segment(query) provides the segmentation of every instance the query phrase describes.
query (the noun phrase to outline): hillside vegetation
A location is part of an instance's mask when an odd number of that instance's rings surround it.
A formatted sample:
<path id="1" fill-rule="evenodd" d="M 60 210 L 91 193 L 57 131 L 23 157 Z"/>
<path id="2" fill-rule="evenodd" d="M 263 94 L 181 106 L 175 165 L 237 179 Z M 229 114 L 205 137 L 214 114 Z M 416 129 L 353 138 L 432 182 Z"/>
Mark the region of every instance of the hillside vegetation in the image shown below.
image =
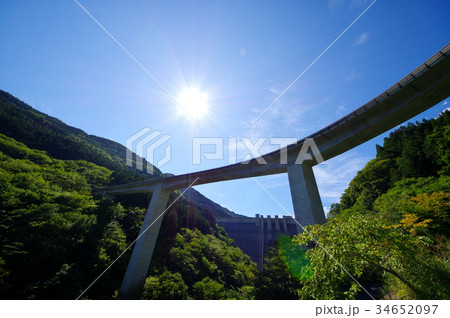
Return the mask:
<path id="1" fill-rule="evenodd" d="M 29 148 L 45 151 L 50 157 L 65 160 L 84 160 L 106 168 L 113 171 L 107 185 L 121 184 L 155 178 L 159 178 L 164 175 L 157 167 L 153 167 L 153 174 L 148 174 L 125 165 L 126 147 L 114 141 L 88 134 L 81 130 L 67 125 L 58 119 L 38 111 L 6 92 L 0 90 L 0 133 L 13 138 L 23 143 Z M 194 189 L 190 189 L 186 194 L 190 201 L 209 210 L 217 217 L 234 217 L 236 214 L 210 200 Z M 147 162 L 143 158 L 143 165 L 147 166 Z"/>
<path id="2" fill-rule="evenodd" d="M 93 188 L 147 179 L 151 176 L 126 166 L 124 162 L 125 148 L 118 143 L 90 135 L 37 111 L 5 92 L 0 92 L 0 196 L 0 299 L 74 299 L 108 266 L 113 262 L 138 235 L 151 195 L 141 194 L 118 196 L 113 200 L 93 196 Z M 224 218 L 233 214 L 193 190 L 189 193 L 199 200 L 199 204 L 182 197 L 165 214 L 149 275 L 158 281 L 167 279 L 172 271 L 181 285 L 188 283 L 186 293 L 176 296 L 171 295 L 169 291 L 161 291 L 161 285 L 154 282 L 147 286 L 143 297 L 162 298 L 238 298 L 247 297 L 257 271 L 255 265 L 215 223 L 215 212 Z M 84 296 L 91 299 L 111 299 L 117 294 L 131 253 L 129 249 Z M 180 193 L 175 191 L 168 201 L 173 202 Z M 163 176 L 161 172 L 155 168 L 156 173 L 153 177 Z M 181 253 L 189 253 L 190 257 L 180 257 Z M 187 272 L 187 268 L 196 268 L 194 272 Z M 198 249 L 198 242 L 202 243 L 202 249 Z M 176 266 L 171 260 L 177 257 Z"/>
<path id="3" fill-rule="evenodd" d="M 310 226 L 306 232 L 293 239 L 300 244 L 312 244 L 313 248 L 307 251 L 314 274 L 310 280 L 304 282 L 301 292 L 301 298 L 326 299 L 349 299 L 366 294 L 358 284 L 344 271 L 342 266 L 363 285 L 372 287 L 368 293 L 379 294 L 384 298 L 407 299 L 450 299 L 449 235 L 450 189 L 450 112 L 446 111 L 437 118 L 401 127 L 385 138 L 383 146 L 378 146 L 376 158 L 367 163 L 352 181 L 342 196 L 340 202 L 332 206 L 327 223 L 323 225 Z"/>
<path id="4" fill-rule="evenodd" d="M 51 158 L 44 152 L 31 149 L 9 137 L 0 134 L 0 211 L 1 215 L 0 248 L 0 299 L 74 299 L 137 237 L 149 198 L 145 196 L 123 197 L 117 202 L 93 197 L 91 189 L 106 184 L 112 175 L 112 171 L 83 160 L 63 160 Z M 153 279 L 159 279 L 158 273 L 167 273 L 168 269 L 178 274 L 179 281 L 186 280 L 190 287 L 184 296 L 205 298 L 212 283 L 220 287 L 214 297 L 241 297 L 243 287 L 252 283 L 256 271 L 255 266 L 215 223 L 215 218 L 210 212 L 191 203 L 183 198 L 175 203 L 165 215 L 151 272 Z M 126 253 L 87 294 L 89 298 L 100 299 L 111 298 L 120 286 L 130 254 Z M 156 298 L 171 296 L 160 292 Z"/>
<path id="5" fill-rule="evenodd" d="M 437 118 L 401 127 L 390 134 L 382 146 L 377 146 L 377 156 L 362 169 L 350 183 L 338 203 L 332 206 L 326 224 L 307 227 L 307 231 L 293 238 L 281 237 L 265 258 L 262 272 L 258 272 L 255 265 L 215 222 L 215 217 L 234 217 L 234 213 L 223 208 L 193 190 L 174 202 L 181 192 L 172 193 L 169 201 L 174 203 L 164 216 L 154 255 L 141 299 L 351 299 L 370 298 L 361 285 L 375 298 L 416 299 L 450 299 L 449 234 L 450 190 L 450 112 L 446 111 Z M 90 135 L 35 110 L 7 93 L 0 92 L 0 299 L 75 299 L 121 254 L 138 235 L 151 195 L 141 194 L 117 196 L 113 199 L 104 199 L 93 194 L 93 188 L 147 179 L 151 177 L 124 164 L 125 148 L 118 143 Z M 83 296 L 87 299 L 115 299 L 131 253 L 129 249 Z M 163 174 L 157 169 L 156 178 Z"/>

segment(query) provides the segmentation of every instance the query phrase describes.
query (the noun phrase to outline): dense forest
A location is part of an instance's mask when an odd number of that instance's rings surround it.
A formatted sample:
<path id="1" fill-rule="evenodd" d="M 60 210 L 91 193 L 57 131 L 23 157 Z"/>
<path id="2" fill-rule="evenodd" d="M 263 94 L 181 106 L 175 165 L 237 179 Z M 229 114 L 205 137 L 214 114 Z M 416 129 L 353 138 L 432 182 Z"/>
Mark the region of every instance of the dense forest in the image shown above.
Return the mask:
<path id="1" fill-rule="evenodd" d="M 350 183 L 338 203 L 332 206 L 326 224 L 311 226 L 303 233 L 293 238 L 282 236 L 266 256 L 262 271 L 236 246 L 223 229 L 216 225 L 215 217 L 235 215 L 195 192 L 179 200 L 165 213 L 155 252 L 142 295 L 142 299 L 359 299 L 370 297 L 365 290 L 376 298 L 395 299 L 450 299 L 448 252 L 450 197 L 450 112 L 446 111 L 437 118 L 403 126 L 391 133 L 377 149 L 377 156 L 362 169 Z M 94 195 L 92 190 L 97 187 L 147 179 L 151 176 L 124 165 L 125 148 L 115 142 L 89 135 L 35 110 L 6 93 L 0 91 L 0 239 L 0 299 L 74 299 L 127 248 L 137 236 L 151 195 L 129 195 L 106 199 Z M 82 299 L 115 299 L 131 253 L 129 249 L 84 295 Z M 173 192 L 169 200 L 173 202 L 180 192 Z M 158 170 L 155 177 L 163 175 Z"/>
<path id="2" fill-rule="evenodd" d="M 349 276 L 350 273 L 369 293 L 388 299 L 450 299 L 449 235 L 450 185 L 450 111 L 444 111 L 438 118 L 400 127 L 385 138 L 383 146 L 377 146 L 376 158 L 367 163 L 351 182 L 341 198 L 340 203 L 333 205 L 325 225 L 310 226 L 307 231 L 294 238 L 294 242 L 312 247 L 306 252 L 313 274 L 308 280 L 303 280 L 300 296 L 305 299 L 352 299 L 366 293 L 358 283 Z M 375 285 L 376 289 L 367 290 Z"/>
<path id="3" fill-rule="evenodd" d="M 114 261 L 137 236 L 151 195 L 130 195 L 109 199 L 103 199 L 94 195 L 92 190 L 98 187 L 142 180 L 151 177 L 159 177 L 163 175 L 157 168 L 153 176 L 125 166 L 125 148 L 117 143 L 85 133 L 37 111 L 5 92 L 0 92 L 0 206 L 0 299 L 74 299 L 109 265 Z M 215 215 L 232 217 L 233 213 L 211 201 L 193 190 L 176 202 L 165 214 L 150 272 L 151 278 L 145 288 L 143 298 L 201 298 L 248 298 L 256 275 L 256 266 L 215 223 Z M 126 268 L 131 251 L 128 251 L 83 297 L 90 299 L 110 299 L 116 296 Z M 170 285 L 183 293 L 174 294 L 165 288 Z M 169 200 L 173 202 L 180 192 L 172 194 Z M 181 290 L 177 284 L 190 287 Z"/>
<path id="4" fill-rule="evenodd" d="M 84 160 L 65 160 L 53 159 L 41 151 L 33 150 L 10 138 L 0 134 L 0 202 L 1 252 L 0 265 L 1 299 L 74 299 L 137 237 L 149 197 L 137 196 L 120 198 L 117 202 L 94 197 L 91 189 L 107 183 L 114 172 Z M 183 294 L 173 294 L 146 290 L 145 297 L 164 298 L 191 297 L 238 298 L 246 294 L 246 286 L 254 282 L 256 267 L 251 261 L 216 224 L 212 213 L 183 199 L 177 201 L 165 215 L 154 260 L 151 267 L 152 280 L 148 281 L 152 288 L 160 289 L 173 280 L 192 287 Z M 96 299 L 111 298 L 119 287 L 130 255 L 126 253 L 88 293 L 87 297 Z"/>

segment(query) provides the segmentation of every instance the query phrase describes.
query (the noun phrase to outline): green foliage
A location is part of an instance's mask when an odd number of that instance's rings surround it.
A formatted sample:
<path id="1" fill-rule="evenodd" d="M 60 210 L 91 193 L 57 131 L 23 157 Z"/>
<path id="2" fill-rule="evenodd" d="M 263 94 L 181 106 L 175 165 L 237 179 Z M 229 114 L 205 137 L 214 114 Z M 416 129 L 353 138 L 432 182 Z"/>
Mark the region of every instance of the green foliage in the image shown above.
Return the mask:
<path id="1" fill-rule="evenodd" d="M 338 217 L 331 219 L 327 224 L 307 227 L 306 231 L 293 240 L 299 244 L 304 245 L 314 243 L 314 247 L 307 252 L 314 270 L 313 279 L 307 282 L 302 290 L 302 297 L 310 297 L 316 299 L 352 299 L 362 289 L 349 277 L 348 273 L 358 279 L 369 272 L 376 271 L 381 273 L 385 279 L 385 283 L 388 290 L 394 290 L 399 298 L 440 299 L 447 299 L 450 295 L 450 289 L 447 283 L 450 278 L 448 265 L 432 255 L 428 249 L 430 243 L 427 237 L 412 235 L 406 228 L 389 226 L 385 220 L 366 216 L 353 216 L 349 217 Z M 311 237 L 316 238 L 312 243 Z"/>
<path id="2" fill-rule="evenodd" d="M 124 183 L 125 179 L 133 181 L 148 179 L 149 175 L 145 175 L 137 170 L 132 170 L 127 168 L 124 161 L 125 155 L 125 148 L 118 143 L 98 137 L 89 135 L 81 130 L 67 125 L 55 118 L 46 115 L 36 110 L 7 93 L 0 90 L 0 133 L 12 137 L 16 140 L 22 142 L 31 148 L 45 151 L 53 158 L 65 160 L 83 160 L 109 169 L 114 171 L 114 178 L 110 181 Z M 161 177 L 162 173 L 154 166 L 154 177 Z M 5 151 L 1 146 L 0 151 Z M 39 153 L 34 155 L 39 157 Z"/>
<path id="3" fill-rule="evenodd" d="M 86 236 L 96 221 L 96 216 L 89 213 L 95 204 L 90 193 L 90 188 L 83 174 L 72 171 L 78 168 L 76 163 L 51 159 L 44 152 L 32 150 L 10 138 L 0 134 L 0 178 L 3 186 L 0 190 L 1 231 L 0 238 L 4 270 L 2 294 L 5 298 L 25 298 L 48 297 L 59 283 L 66 282 L 64 278 L 75 268 L 70 265 L 78 256 L 72 253 L 85 242 Z M 103 168 L 93 166 L 91 172 L 106 179 L 110 172 Z M 51 296 L 56 298 L 68 296 L 67 292 Z M 85 162 L 78 162 L 82 168 Z"/>
<path id="4" fill-rule="evenodd" d="M 431 122 L 433 129 L 431 133 L 427 134 L 425 139 L 424 146 L 426 152 L 431 160 L 436 163 L 437 167 L 443 167 L 437 172 L 441 175 L 450 175 L 450 111 L 447 111 L 442 114 L 438 118 Z"/>
<path id="5" fill-rule="evenodd" d="M 1 249 L 0 278 L 2 285 L 0 297 L 13 299 L 34 298 L 76 298 L 83 289 L 126 248 L 128 240 L 122 228 L 133 231 L 120 223 L 126 212 L 120 205 L 107 201 L 99 202 L 94 200 L 90 190 L 94 187 L 102 186 L 109 182 L 111 171 L 103 167 L 81 160 L 60 160 L 49 157 L 45 152 L 31 149 L 9 137 L 0 134 L 0 181 L 3 185 L 0 189 L 0 235 Z M 105 275 L 101 288 L 95 287 L 90 294 L 93 298 L 106 298 L 119 286 L 127 261 L 117 261 L 116 268 Z M 140 220 L 134 225 L 138 228 Z"/>
<path id="6" fill-rule="evenodd" d="M 184 227 L 180 233 L 176 234 L 167 255 L 153 260 L 150 272 L 153 276 L 158 276 L 158 272 L 167 270 L 173 273 L 179 273 L 189 288 L 189 297 L 196 299 L 209 299 L 238 298 L 247 297 L 250 292 L 248 287 L 252 286 L 254 282 L 256 273 L 256 265 L 240 249 L 233 245 L 231 241 L 218 232 L 215 235 L 211 234 L 203 234 L 199 229 L 191 230 Z M 167 293 L 170 291 L 164 291 L 161 293 Z"/>
<path id="7" fill-rule="evenodd" d="M 307 251 L 314 274 L 311 281 L 305 281 L 301 293 L 303 298 L 326 299 L 353 299 L 362 292 L 360 286 L 349 277 L 348 272 L 361 282 L 367 282 L 378 287 L 388 297 L 412 299 L 430 298 L 435 299 L 449 299 L 450 291 L 447 283 L 450 277 L 450 269 L 448 263 L 448 247 L 450 200 L 449 154 L 450 136 L 450 112 L 446 111 L 435 119 L 401 127 L 390 134 L 389 138 L 385 138 L 383 147 L 377 145 L 377 157 L 366 165 L 351 182 L 342 197 L 341 202 L 332 206 L 327 224 L 310 227 L 294 240 L 299 244 L 309 244 L 313 247 Z"/>
<path id="8" fill-rule="evenodd" d="M 448 236 L 450 227 L 449 220 L 449 213 L 448 198 L 450 186 L 450 176 L 442 176 L 438 178 L 434 177 L 422 178 L 408 178 L 398 182 L 389 191 L 378 198 L 374 205 L 374 211 L 389 219 L 393 223 L 397 223 L 403 218 L 404 214 L 411 213 L 418 215 L 422 220 L 429 219 L 433 220 L 429 227 L 431 234 L 440 234 Z M 422 201 L 426 199 L 426 202 Z"/>
<path id="9" fill-rule="evenodd" d="M 145 284 L 142 295 L 142 299 L 163 300 L 180 300 L 188 298 L 188 286 L 184 282 L 182 277 L 180 273 L 173 273 L 169 271 L 165 271 L 161 275 L 157 276 L 148 277 Z"/>
<path id="10" fill-rule="evenodd" d="M 74 298 L 125 250 L 129 243 L 137 237 L 146 209 L 135 204 L 148 204 L 149 196 L 139 196 L 120 198 L 124 205 L 108 200 L 96 201 L 91 193 L 92 187 L 101 186 L 108 183 L 113 176 L 110 170 L 82 160 L 70 161 L 51 158 L 44 152 L 30 149 L 23 144 L 0 134 L 0 183 L 1 242 L 0 279 L 2 286 L 0 297 L 13 299 L 30 298 L 36 299 L 49 298 Z M 143 297 L 159 299 L 197 298 L 207 297 L 234 298 L 250 297 L 256 270 L 254 265 L 216 225 L 214 217 L 207 209 L 197 207 L 182 197 L 165 215 L 157 246 L 153 264 L 153 269 L 164 273 L 149 280 Z M 86 296 L 94 298 L 107 299 L 119 288 L 129 257 L 129 251 L 103 276 L 100 283 L 93 286 Z M 166 267 L 170 271 L 162 271 Z"/>
<path id="11" fill-rule="evenodd" d="M 90 135 L 39 112 L 5 92 L 0 91 L 0 185 L 0 298 L 19 299 L 74 299 L 115 260 L 138 235 L 150 198 L 148 194 L 117 196 L 114 201 L 102 200 L 92 195 L 92 189 L 109 185 L 146 180 L 152 176 L 127 167 L 125 163 L 125 147 L 115 142 Z M 192 190 L 188 196 L 197 196 L 201 206 L 189 202 L 184 197 L 177 201 L 164 217 L 154 256 L 154 265 L 159 287 L 147 289 L 148 298 L 169 297 L 185 298 L 182 271 L 164 272 L 169 256 L 169 252 L 177 241 L 176 236 L 186 227 L 192 230 L 199 230 L 200 236 L 206 234 L 213 235 L 204 241 L 218 249 L 217 260 L 202 249 L 195 264 L 202 264 L 203 273 L 198 273 L 198 282 L 212 274 L 224 288 L 226 298 L 239 298 L 250 297 L 255 267 L 216 224 L 211 209 L 226 216 L 231 212 L 218 206 Z M 132 250 L 128 250 L 83 297 L 97 299 L 109 299 L 117 293 Z M 193 295 L 193 286 L 197 281 L 187 277 L 190 282 L 189 291 Z M 156 168 L 153 177 L 163 176 Z M 173 193 L 170 198 L 172 202 L 179 193 Z M 226 270 L 222 271 L 216 268 L 223 265 Z M 231 246 L 231 252 L 223 252 Z M 177 245 L 182 251 L 185 246 Z M 174 288 L 180 289 L 175 294 Z"/>
<path id="12" fill-rule="evenodd" d="M 441 130 L 447 128 L 450 122 L 450 112 L 446 111 L 437 118 L 430 121 L 424 119 L 421 123 L 411 124 L 399 128 L 390 134 L 389 138 L 385 138 L 383 147 L 377 146 L 377 159 L 384 160 L 382 159 L 395 160 L 395 166 L 390 172 L 391 183 L 393 183 L 404 178 L 419 177 L 436 176 L 445 163 L 440 157 L 436 150 L 445 146 L 450 141 L 443 135 Z"/>
<path id="13" fill-rule="evenodd" d="M 208 277 L 206 277 L 200 281 L 196 282 L 193 286 L 193 294 L 195 299 L 214 300 L 226 299 L 226 297 L 224 285 Z"/>
<path id="14" fill-rule="evenodd" d="M 255 265 L 216 224 L 212 210 L 224 216 L 232 213 L 192 191 L 187 193 L 166 212 L 142 297 L 146 299 L 292 299 L 303 298 L 326 299 L 357 297 L 360 287 L 335 263 L 336 259 L 358 280 L 378 284 L 384 292 L 398 298 L 449 298 L 448 235 L 450 172 L 450 112 L 445 112 L 439 118 L 396 129 L 377 149 L 377 158 L 368 163 L 352 182 L 339 203 L 331 207 L 329 224 L 307 228 L 309 233 L 317 239 L 321 246 L 312 245 L 306 256 L 299 244 L 311 244 L 311 237 L 306 232 L 295 239 L 297 246 L 287 238 L 280 238 L 279 245 L 269 253 L 261 274 L 257 273 Z M 125 148 L 117 143 L 90 135 L 39 112 L 0 90 L 0 220 L 0 297 L 6 299 L 74 299 L 115 260 L 137 236 L 150 198 L 147 194 L 119 196 L 114 200 L 100 200 L 92 195 L 93 188 L 148 179 L 149 176 L 125 166 Z M 131 251 L 127 251 L 86 294 L 86 298 L 111 299 L 119 288 Z M 189 203 L 188 198 L 193 198 L 198 204 Z M 176 198 L 177 193 L 171 195 L 170 202 Z M 156 169 L 155 177 L 163 175 Z"/>
<path id="15" fill-rule="evenodd" d="M 421 123 L 411 124 L 399 128 L 390 134 L 388 138 L 385 138 L 383 146 L 377 146 L 377 157 L 365 166 L 350 183 L 341 198 L 339 211 L 334 210 L 332 215 L 336 215 L 350 209 L 347 213 L 368 211 L 372 210 L 375 200 L 382 194 L 386 193 L 397 182 L 407 178 L 416 178 L 444 176 L 450 173 L 450 111 L 446 111 L 437 118 L 432 120 L 425 120 Z"/>
<path id="16" fill-rule="evenodd" d="M 393 166 L 393 161 L 388 159 L 384 160 L 375 159 L 368 162 L 363 170 L 359 171 L 356 177 L 351 181 L 349 186 L 345 191 L 341 199 L 341 209 L 343 210 L 352 208 L 358 211 L 370 210 L 374 202 L 378 196 L 384 193 L 389 189 L 390 183 L 390 178 L 386 171 L 389 171 Z"/>
<path id="17" fill-rule="evenodd" d="M 298 244 L 294 244 L 288 236 L 281 236 L 277 244 L 270 249 L 264 260 L 262 271 L 258 276 L 255 286 L 255 295 L 256 299 L 299 299 L 301 295 L 302 281 L 306 281 L 310 279 L 311 269 L 308 261 L 303 250 Z"/>

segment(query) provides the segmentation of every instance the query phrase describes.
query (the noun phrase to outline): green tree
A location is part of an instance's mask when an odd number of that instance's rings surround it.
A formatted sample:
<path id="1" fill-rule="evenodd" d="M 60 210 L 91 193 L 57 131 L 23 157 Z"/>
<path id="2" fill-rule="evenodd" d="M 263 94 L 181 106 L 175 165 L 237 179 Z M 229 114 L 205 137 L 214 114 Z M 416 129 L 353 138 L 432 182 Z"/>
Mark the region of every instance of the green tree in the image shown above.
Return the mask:
<path id="1" fill-rule="evenodd" d="M 307 253 L 311 261 L 314 273 L 311 280 L 305 284 L 302 290 L 302 296 L 317 299 L 353 299 L 361 288 L 349 277 L 348 272 L 358 279 L 369 272 L 376 271 L 383 275 L 387 290 L 393 290 L 399 298 L 428 299 L 447 299 L 450 295 L 450 289 L 447 282 L 450 278 L 448 265 L 444 263 L 431 254 L 427 248 L 429 241 L 426 237 L 413 235 L 407 230 L 402 227 L 395 227 L 378 218 L 354 215 L 349 217 L 334 217 L 326 224 L 307 227 L 305 232 L 294 238 L 295 242 L 302 245 L 315 244 Z M 311 238 L 315 238 L 317 245 Z"/>
<path id="2" fill-rule="evenodd" d="M 166 270 L 161 275 L 148 277 L 146 280 L 141 299 L 166 300 L 180 300 L 188 298 L 188 287 L 183 280 L 180 273 L 173 273 Z"/>
<path id="3" fill-rule="evenodd" d="M 196 282 L 193 286 L 193 294 L 195 299 L 210 300 L 215 300 L 226 299 L 226 295 L 224 285 L 214 280 L 209 277 L 206 277 L 200 281 Z"/>
<path id="4" fill-rule="evenodd" d="M 258 278 L 255 284 L 255 299 L 262 299 L 281 300 L 286 299 L 298 299 L 301 297 L 302 279 L 308 280 L 309 265 L 303 250 L 299 245 L 292 243 L 289 237 L 285 236 L 280 238 L 276 245 L 270 249 L 264 260 L 262 271 L 259 273 Z"/>
<path id="5" fill-rule="evenodd" d="M 364 168 L 358 172 L 356 177 L 351 181 L 349 186 L 345 191 L 341 198 L 341 202 L 340 211 L 353 208 L 358 212 L 371 210 L 374 202 L 379 196 L 387 191 L 391 185 L 390 182 L 390 174 L 385 172 L 390 170 L 395 163 L 391 160 L 381 160 L 375 159 L 368 162 Z"/>

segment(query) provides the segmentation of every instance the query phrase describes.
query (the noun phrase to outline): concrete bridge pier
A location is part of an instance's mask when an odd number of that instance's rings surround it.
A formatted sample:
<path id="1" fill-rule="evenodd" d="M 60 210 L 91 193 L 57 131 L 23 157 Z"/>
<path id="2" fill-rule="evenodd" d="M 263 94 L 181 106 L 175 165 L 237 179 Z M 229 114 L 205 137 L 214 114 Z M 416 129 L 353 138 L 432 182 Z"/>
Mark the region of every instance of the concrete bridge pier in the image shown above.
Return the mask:
<path id="1" fill-rule="evenodd" d="M 296 221 L 304 227 L 308 225 L 317 224 L 322 224 L 326 222 L 323 207 L 314 175 L 313 170 L 311 165 L 303 164 L 294 164 L 287 167 L 288 176 L 294 210 L 294 212 Z M 302 228 L 297 224 L 298 233 L 302 232 Z"/>
<path id="2" fill-rule="evenodd" d="M 161 215 L 165 211 L 169 197 L 171 191 L 162 189 L 163 183 L 160 183 L 154 191 L 140 231 L 138 240 L 135 244 L 122 284 L 119 292 L 118 299 L 139 299 L 143 288 L 156 243 L 159 231 L 163 218 Z"/>

